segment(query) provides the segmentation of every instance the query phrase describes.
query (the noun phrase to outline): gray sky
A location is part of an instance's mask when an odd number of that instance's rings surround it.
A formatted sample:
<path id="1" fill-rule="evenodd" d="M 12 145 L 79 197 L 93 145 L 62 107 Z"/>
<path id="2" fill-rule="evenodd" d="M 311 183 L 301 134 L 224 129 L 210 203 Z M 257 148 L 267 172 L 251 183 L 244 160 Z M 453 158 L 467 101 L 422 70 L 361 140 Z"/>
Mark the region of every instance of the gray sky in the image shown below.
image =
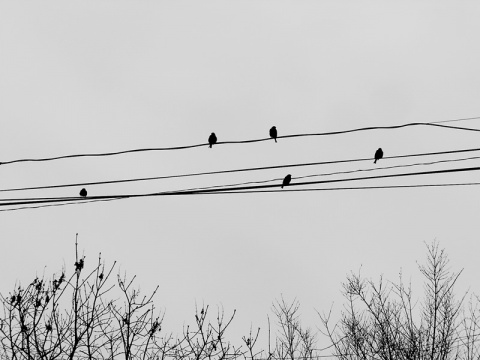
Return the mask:
<path id="1" fill-rule="evenodd" d="M 360 127 L 480 116 L 480 6 L 479 2 L 411 1 L 413 2 L 335 1 L 156 1 L 0 2 L 0 162 L 14 159 L 203 143 L 214 130 L 220 141 L 267 137 L 269 127 L 276 125 L 280 135 L 341 130 Z M 192 319 L 195 301 L 237 309 L 237 331 L 245 335 L 251 323 L 264 329 L 272 301 L 282 294 L 288 299 L 299 298 L 307 324 L 315 326 L 314 310 L 327 311 L 333 302 L 340 308 L 340 284 L 351 269 L 375 277 L 382 273 L 394 281 L 402 267 L 407 277 L 420 284 L 416 262 L 425 259 L 425 243 L 437 239 L 448 251 L 453 269 L 466 268 L 458 286 L 477 292 L 480 187 L 442 188 L 148 198 L 0 213 L 0 237 L 4 251 L 0 252 L 1 291 L 11 290 L 15 282 L 29 283 L 36 273 L 52 274 L 66 264 L 72 272 L 75 232 L 91 265 L 100 251 L 108 263 L 118 260 L 122 270 L 137 276 L 144 291 L 162 286 L 155 304 L 167 310 L 166 320 L 174 327 Z M 207 147 L 184 150 L 0 166 L 0 189 L 17 187 L 165 175 L 236 168 L 367 157 L 382 146 L 385 156 L 478 147 L 479 133 L 424 127 L 364 132 L 337 136 L 283 139 L 273 142 Z M 374 167 L 373 162 L 291 169 L 129 184 L 88 187 L 89 195 L 148 192 L 279 178 Z M 480 181 L 479 174 L 458 174 L 346 184 L 350 186 Z M 41 196 L 76 196 L 80 187 L 56 190 L 0 194 L 3 198 Z M 398 161 L 384 159 L 378 166 L 413 163 L 417 159 Z M 479 166 L 479 160 L 450 164 L 444 167 Z M 480 120 L 453 124 L 480 128 Z M 415 171 L 443 168 L 430 166 Z"/>

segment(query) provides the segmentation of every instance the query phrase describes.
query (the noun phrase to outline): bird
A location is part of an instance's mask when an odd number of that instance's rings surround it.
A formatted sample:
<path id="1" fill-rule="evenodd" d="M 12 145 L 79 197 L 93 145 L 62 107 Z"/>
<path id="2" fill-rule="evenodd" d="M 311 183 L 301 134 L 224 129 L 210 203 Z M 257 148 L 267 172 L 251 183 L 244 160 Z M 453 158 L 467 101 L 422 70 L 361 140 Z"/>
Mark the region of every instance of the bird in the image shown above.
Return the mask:
<path id="1" fill-rule="evenodd" d="M 80 196 L 85 197 L 87 196 L 87 190 L 84 188 L 82 188 L 79 194 Z"/>
<path id="2" fill-rule="evenodd" d="M 276 137 L 277 139 L 277 131 L 276 126 L 274 126 L 270 129 L 269 133 L 271 138 L 273 138 L 277 143 Z"/>
<path id="3" fill-rule="evenodd" d="M 289 185 L 291 181 L 291 176 L 289 173 L 283 180 L 283 182 L 281 188 L 283 188 L 285 186 Z"/>
<path id="4" fill-rule="evenodd" d="M 383 157 L 383 150 L 381 148 L 377 148 L 379 149 L 375 152 L 375 159 L 374 163 L 375 163 Z"/>
<path id="5" fill-rule="evenodd" d="M 217 142 L 217 138 L 215 134 L 215 133 L 212 132 L 210 136 L 209 135 L 208 143 L 209 141 L 209 146 L 211 149 L 213 145 Z"/>

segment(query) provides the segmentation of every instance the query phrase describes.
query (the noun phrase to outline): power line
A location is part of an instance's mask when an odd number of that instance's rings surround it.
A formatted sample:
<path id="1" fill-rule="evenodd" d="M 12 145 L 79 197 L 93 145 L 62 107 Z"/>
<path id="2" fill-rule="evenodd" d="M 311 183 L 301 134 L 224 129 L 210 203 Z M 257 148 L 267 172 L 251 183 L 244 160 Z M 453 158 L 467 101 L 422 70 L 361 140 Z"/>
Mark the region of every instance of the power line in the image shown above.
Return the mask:
<path id="1" fill-rule="evenodd" d="M 130 153 L 158 151 L 180 150 L 201 147 L 206 147 L 209 143 L 202 143 L 200 144 L 170 147 L 160 147 L 133 149 L 113 152 L 97 153 L 91 153 L 75 154 L 44 158 L 28 158 L 5 161 L 0 162 L 0 165 L 4 165 L 25 162 L 40 162 L 83 157 L 101 157 L 118 155 Z M 315 133 L 307 133 L 278 136 L 277 139 L 287 138 L 336 135 L 362 131 L 379 130 L 389 130 L 415 126 L 428 126 L 467 131 L 480 132 L 480 129 L 469 128 L 446 125 L 442 125 L 437 122 L 424 123 L 418 122 L 414 122 L 400 125 L 386 126 L 377 126 L 358 128 L 346 130 L 338 131 Z M 240 144 L 253 143 L 267 141 L 271 141 L 271 138 L 260 138 L 262 139 L 257 139 L 234 141 L 221 141 L 216 143 L 215 146 L 226 144 Z M 455 119 L 459 121 L 467 119 Z M 456 120 L 446 120 L 452 122 Z"/>
<path id="2" fill-rule="evenodd" d="M 190 195 L 210 195 L 241 194 L 270 193 L 306 192 L 329 191 L 352 190 L 371 190 L 413 188 L 444 187 L 473 186 L 480 185 L 480 182 L 473 182 L 469 183 L 454 183 L 432 184 L 397 185 L 379 186 L 351 187 L 318 188 L 296 189 L 265 190 L 239 191 L 220 191 L 205 193 L 194 193 Z M 118 198 L 91 200 L 92 201 L 80 200 L 73 202 L 68 202 L 57 204 L 51 204 L 35 206 L 27 206 L 18 208 L 6 209 L 0 209 L 0 212 L 42 208 L 47 207 L 54 207 L 70 205 L 76 205 L 97 202 L 102 202 L 126 199 L 128 197 L 121 197 L 123 198 L 116 197 Z"/>
<path id="3" fill-rule="evenodd" d="M 475 156 L 473 157 L 454 159 L 440 160 L 429 162 L 425 162 L 409 164 L 398 165 L 382 167 L 364 169 L 360 169 L 344 171 L 339 171 L 335 172 L 318 174 L 295 177 L 295 179 L 307 178 L 321 176 L 325 176 L 347 174 L 361 172 L 368 172 L 375 171 L 386 170 L 419 166 L 424 166 L 435 165 L 443 163 L 466 161 L 480 159 L 480 156 Z"/>
<path id="4" fill-rule="evenodd" d="M 7 209 L 0 209 L 0 212 L 13 211 L 31 209 L 36 209 L 48 207 L 54 207 L 72 205 L 78 205 L 97 202 L 105 202 L 109 201 L 118 200 L 119 199 L 102 199 L 100 200 L 80 201 L 67 202 L 59 204 L 50 204 L 35 206 L 26 206 L 17 208 Z"/>
<path id="5" fill-rule="evenodd" d="M 480 170 L 480 167 L 470 167 L 466 168 L 446 169 L 439 170 L 426 171 L 410 173 L 390 174 L 371 176 L 351 178 L 335 179 L 302 182 L 298 183 L 291 183 L 287 186 L 300 186 L 333 183 L 350 181 L 369 180 L 379 179 L 386 178 L 403 177 L 410 176 L 429 175 L 445 173 L 476 171 Z M 234 187 L 219 189 L 218 191 L 252 190 L 269 188 L 276 187 L 280 186 L 280 183 L 275 185 L 260 185 L 250 186 Z M 174 194 L 189 194 L 194 192 L 203 193 L 207 193 L 212 192 L 217 190 L 204 189 L 206 190 L 180 191 Z"/>
<path id="6" fill-rule="evenodd" d="M 455 119 L 439 121 L 431 122 L 429 122 L 433 124 L 446 123 L 452 122 L 465 121 L 476 120 L 480 119 L 480 117 L 468 117 L 470 118 L 465 118 Z"/>
<path id="7" fill-rule="evenodd" d="M 298 189 L 264 190 L 242 191 L 223 191 L 213 192 L 210 194 L 240 194 L 263 193 L 290 192 L 330 191 L 333 190 L 363 190 L 382 189 L 405 188 L 434 187 L 459 186 L 480 185 L 474 182 L 475 183 L 457 183 L 435 184 L 401 185 L 381 186 L 359 187 L 316 188 Z M 95 202 L 101 202 L 117 200 L 121 200 L 121 198 L 90 200 L 75 198 L 70 198 L 72 202 L 34 206 L 28 206 L 10 209 L 0 209 L 0 212 L 7 211 L 12 211 L 28 209 L 35 209 L 47 207 L 53 207 L 83 204 Z M 428 163 L 421 163 L 404 165 L 370 169 L 363 169 L 351 171 L 340 172 L 321 174 L 303 176 L 292 178 L 294 179 L 341 174 L 364 171 L 382 170 L 401 167 L 406 167 L 418 165 L 426 165 L 454 161 L 460 161 L 480 158 L 480 157 L 472 157 L 463 159 L 445 160 Z M 236 186 L 250 184 L 255 184 L 273 182 L 283 180 L 280 178 L 274 179 L 260 181 L 255 181 L 232 184 L 193 188 L 185 189 L 180 191 L 202 190 L 220 188 L 228 186 Z M 0 199 L 0 205 L 2 201 L 14 201 L 17 199 Z M 25 201 L 29 200 L 34 201 L 39 199 L 37 197 L 30 199 L 21 199 Z M 43 198 L 43 200 L 54 200 L 58 198 Z"/>
<path id="8" fill-rule="evenodd" d="M 363 169 L 350 170 L 346 171 L 341 171 L 326 173 L 315 174 L 300 176 L 292 177 L 292 179 L 301 179 L 315 177 L 320 177 L 336 175 L 353 174 L 351 173 L 366 172 L 377 171 L 394 169 L 418 166 L 423 166 L 434 165 L 442 163 L 465 161 L 477 159 L 480 159 L 480 156 L 471 157 L 458 159 L 441 160 L 430 162 L 416 163 L 383 167 Z M 252 184 L 260 184 L 264 183 L 277 182 L 283 180 L 283 176 L 282 178 L 276 178 L 267 180 L 255 181 L 251 181 L 231 184 L 217 185 L 205 187 L 200 187 L 184 189 L 184 191 L 197 190 L 203 190 L 208 189 L 221 188 L 227 186 L 238 186 Z"/>
<path id="9" fill-rule="evenodd" d="M 372 157 L 364 158 L 337 160 L 314 162 L 295 164 L 288 164 L 269 166 L 234 169 L 203 172 L 181 174 L 161 176 L 137 178 L 128 179 L 112 180 L 89 182 L 64 184 L 28 187 L 0 189 L 0 192 L 7 192 L 18 191 L 35 190 L 85 186 L 113 184 L 135 182 L 158 180 L 200 176 L 224 174 L 242 172 L 269 170 L 285 168 L 305 167 L 310 166 L 326 165 L 367 161 L 372 161 Z M 382 159 L 396 159 L 413 157 L 430 156 L 453 154 L 480 151 L 480 148 L 469 148 L 466 149 L 442 151 L 423 153 L 418 153 L 402 155 L 386 156 Z"/>
<path id="10" fill-rule="evenodd" d="M 357 187 L 346 187 L 324 188 L 293 189 L 268 190 L 236 191 L 223 191 L 213 192 L 210 194 L 243 194 L 264 193 L 297 192 L 308 192 L 325 191 L 348 190 L 367 190 L 386 189 L 409 188 L 439 187 L 462 186 L 471 186 L 480 185 L 480 182 L 473 182 L 471 183 L 456 183 L 434 184 L 426 184 L 404 185 L 373 186 Z M 205 193 L 200 193 L 197 195 L 201 195 Z"/>
<path id="11" fill-rule="evenodd" d="M 185 195 L 208 194 L 232 192 L 236 192 L 240 190 L 261 190 L 280 186 L 279 183 L 274 185 L 263 185 L 232 187 L 226 187 L 218 189 L 190 190 L 181 190 L 141 194 L 125 194 L 117 195 L 95 196 L 82 199 L 78 197 L 77 201 L 84 201 L 110 199 L 120 199 L 146 197 L 159 196 Z M 479 171 L 480 167 L 470 167 L 468 168 L 463 168 L 436 170 L 410 173 L 389 174 L 365 177 L 334 179 L 294 183 L 290 183 L 289 187 L 343 182 L 350 181 L 358 181 L 388 178 L 427 175 L 458 172 Z M 7 206 L 11 206 L 48 203 L 67 202 L 72 201 L 72 197 L 60 198 L 44 198 L 22 199 L 7 199 L 0 203 L 0 207 Z M 472 185 L 477 183 L 469 183 Z"/>

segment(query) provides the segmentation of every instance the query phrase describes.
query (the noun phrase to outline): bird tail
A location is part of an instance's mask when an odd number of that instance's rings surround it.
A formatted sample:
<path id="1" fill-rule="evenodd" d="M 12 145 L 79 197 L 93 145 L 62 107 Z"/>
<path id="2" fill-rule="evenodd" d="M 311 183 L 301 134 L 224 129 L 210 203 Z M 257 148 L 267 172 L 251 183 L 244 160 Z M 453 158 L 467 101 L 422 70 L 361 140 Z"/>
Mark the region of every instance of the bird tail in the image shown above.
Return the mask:
<path id="1" fill-rule="evenodd" d="M 276 144 L 277 142 L 276 137 L 275 139 Z"/>
<path id="2" fill-rule="evenodd" d="M 377 160 L 378 159 L 375 159 L 374 164 L 376 164 Z"/>
<path id="3" fill-rule="evenodd" d="M 282 183 L 281 187 L 283 190 L 284 185 Z"/>
<path id="4" fill-rule="evenodd" d="M 211 145 L 210 143 L 209 148 L 212 148 L 212 144 Z"/>

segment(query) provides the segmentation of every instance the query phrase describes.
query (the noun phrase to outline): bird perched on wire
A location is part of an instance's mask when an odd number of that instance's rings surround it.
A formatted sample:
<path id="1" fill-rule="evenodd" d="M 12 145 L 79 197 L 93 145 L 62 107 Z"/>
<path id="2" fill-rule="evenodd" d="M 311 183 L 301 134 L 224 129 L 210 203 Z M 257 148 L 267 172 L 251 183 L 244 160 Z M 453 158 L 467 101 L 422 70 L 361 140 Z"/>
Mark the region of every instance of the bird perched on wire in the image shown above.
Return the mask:
<path id="1" fill-rule="evenodd" d="M 85 197 L 87 196 L 87 190 L 84 188 L 82 188 L 79 194 L 80 196 Z"/>
<path id="2" fill-rule="evenodd" d="M 277 143 L 276 137 L 277 139 L 277 131 L 276 126 L 274 126 L 270 129 L 269 133 L 271 138 L 273 138 Z"/>
<path id="3" fill-rule="evenodd" d="M 383 157 L 383 151 L 380 147 L 375 153 L 375 159 L 374 163 L 375 163 Z"/>
<path id="4" fill-rule="evenodd" d="M 285 186 L 289 185 L 291 181 L 291 176 L 289 173 L 283 180 L 281 188 L 283 188 Z"/>
<path id="5" fill-rule="evenodd" d="M 211 149 L 213 145 L 217 142 L 217 138 L 215 134 L 215 133 L 212 132 L 210 136 L 209 135 L 208 143 L 209 141 L 209 146 Z"/>

